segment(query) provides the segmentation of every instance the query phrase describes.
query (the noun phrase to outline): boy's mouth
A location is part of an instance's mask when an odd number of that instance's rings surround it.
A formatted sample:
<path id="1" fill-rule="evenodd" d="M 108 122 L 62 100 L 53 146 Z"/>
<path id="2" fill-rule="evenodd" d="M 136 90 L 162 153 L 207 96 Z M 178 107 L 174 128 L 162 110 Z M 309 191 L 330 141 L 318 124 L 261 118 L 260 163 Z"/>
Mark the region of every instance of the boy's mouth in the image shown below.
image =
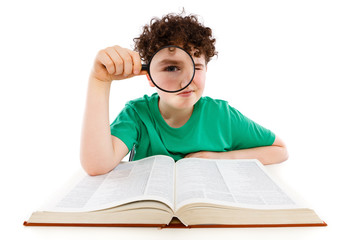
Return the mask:
<path id="1" fill-rule="evenodd" d="M 183 97 L 187 97 L 191 95 L 194 91 L 195 90 L 187 90 L 182 92 L 181 92 L 176 95 L 178 95 Z"/>

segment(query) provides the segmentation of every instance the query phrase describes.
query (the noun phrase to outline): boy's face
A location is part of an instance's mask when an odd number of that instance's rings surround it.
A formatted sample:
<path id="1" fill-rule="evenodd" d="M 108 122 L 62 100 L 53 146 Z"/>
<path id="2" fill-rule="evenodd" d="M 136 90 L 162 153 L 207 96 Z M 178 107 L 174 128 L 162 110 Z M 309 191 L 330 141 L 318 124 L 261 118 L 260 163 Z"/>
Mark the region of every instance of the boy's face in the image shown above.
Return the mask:
<path id="1" fill-rule="evenodd" d="M 166 105 L 171 108 L 180 110 L 192 108 L 195 104 L 201 97 L 203 93 L 205 86 L 206 73 L 207 67 L 205 61 L 205 56 L 201 55 L 200 57 L 195 57 L 191 52 L 195 65 L 195 74 L 193 80 L 189 86 L 185 89 L 179 92 L 175 93 L 168 93 L 157 89 L 158 94 L 160 98 L 160 101 L 162 101 L 162 105 Z M 149 81 L 151 87 L 155 87 L 151 81 Z"/>

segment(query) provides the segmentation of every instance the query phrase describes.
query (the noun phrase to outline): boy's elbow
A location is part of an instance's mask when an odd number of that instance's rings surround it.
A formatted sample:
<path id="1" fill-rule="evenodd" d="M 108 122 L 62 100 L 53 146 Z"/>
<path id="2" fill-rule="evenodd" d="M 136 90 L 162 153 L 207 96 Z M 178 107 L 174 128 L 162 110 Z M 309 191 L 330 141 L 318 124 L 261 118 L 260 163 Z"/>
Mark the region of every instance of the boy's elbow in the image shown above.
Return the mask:
<path id="1" fill-rule="evenodd" d="M 276 163 L 281 163 L 287 161 L 289 157 L 289 154 L 287 149 L 284 145 L 284 147 L 281 147 L 281 153 L 279 157 L 279 161 Z"/>
<path id="2" fill-rule="evenodd" d="M 95 163 L 100 162 L 96 159 L 94 159 L 90 157 L 81 156 L 80 159 L 80 160 L 82 167 L 86 173 L 90 176 L 96 176 L 105 174 L 109 172 L 109 170 L 103 168 L 97 164 Z"/>
<path id="3" fill-rule="evenodd" d="M 283 162 L 288 160 L 289 158 L 289 154 L 286 148 L 285 150 L 286 152 Z"/>
<path id="4" fill-rule="evenodd" d="M 276 146 L 276 148 L 272 150 L 276 150 L 274 151 L 273 151 L 269 154 L 262 156 L 264 157 L 259 159 L 264 165 L 279 164 L 288 160 L 289 156 L 287 149 L 284 145 L 283 147 Z"/>
<path id="5" fill-rule="evenodd" d="M 272 146 L 275 147 L 274 152 L 272 152 L 276 155 L 274 155 L 274 159 L 273 163 L 280 163 L 284 162 L 289 159 L 289 154 L 286 146 L 284 142 L 277 136 L 276 137 Z"/>
<path id="6" fill-rule="evenodd" d="M 102 171 L 101 171 L 96 167 L 85 164 L 82 163 L 82 167 L 86 173 L 90 176 L 96 176 L 101 175 L 107 173 Z"/>
<path id="7" fill-rule="evenodd" d="M 83 168 L 88 175 L 91 176 L 95 176 L 102 175 L 108 172 L 104 172 L 97 170 L 99 169 L 87 168 L 83 167 Z"/>

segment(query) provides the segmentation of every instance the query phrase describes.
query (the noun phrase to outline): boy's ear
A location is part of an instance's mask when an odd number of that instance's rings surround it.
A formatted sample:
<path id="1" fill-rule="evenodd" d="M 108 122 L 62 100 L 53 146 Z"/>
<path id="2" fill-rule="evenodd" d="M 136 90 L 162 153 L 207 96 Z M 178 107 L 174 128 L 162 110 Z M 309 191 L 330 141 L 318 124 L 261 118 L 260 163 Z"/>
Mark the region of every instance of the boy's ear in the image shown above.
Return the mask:
<path id="1" fill-rule="evenodd" d="M 151 87 L 155 87 L 155 86 L 151 80 L 149 74 L 146 74 L 149 84 Z"/>

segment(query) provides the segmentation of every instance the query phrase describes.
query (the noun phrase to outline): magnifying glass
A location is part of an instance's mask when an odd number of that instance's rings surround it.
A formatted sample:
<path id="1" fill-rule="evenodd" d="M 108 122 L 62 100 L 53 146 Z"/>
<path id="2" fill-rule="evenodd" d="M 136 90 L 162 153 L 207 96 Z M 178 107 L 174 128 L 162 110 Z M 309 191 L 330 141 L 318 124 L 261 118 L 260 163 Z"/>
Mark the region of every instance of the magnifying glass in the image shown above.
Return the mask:
<path id="1" fill-rule="evenodd" d="M 173 93 L 178 92 L 183 90 L 190 85 L 194 77 L 195 73 L 195 64 L 193 59 L 191 55 L 184 49 L 178 46 L 173 45 L 169 45 L 161 48 L 153 55 L 148 64 L 143 64 L 141 69 L 148 72 L 150 79 L 157 88 L 161 90 L 169 93 Z"/>

